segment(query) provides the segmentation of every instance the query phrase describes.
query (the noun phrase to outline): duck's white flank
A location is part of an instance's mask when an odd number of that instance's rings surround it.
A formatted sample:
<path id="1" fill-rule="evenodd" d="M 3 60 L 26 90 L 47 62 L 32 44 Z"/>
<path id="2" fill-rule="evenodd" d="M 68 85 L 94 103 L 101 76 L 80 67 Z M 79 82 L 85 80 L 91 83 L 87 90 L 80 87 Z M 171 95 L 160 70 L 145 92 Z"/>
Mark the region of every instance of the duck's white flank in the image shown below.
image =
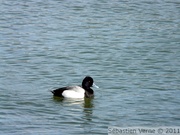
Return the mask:
<path id="1" fill-rule="evenodd" d="M 82 87 L 78 86 L 72 86 L 69 90 L 65 90 L 62 94 L 65 98 L 84 98 L 85 91 Z"/>

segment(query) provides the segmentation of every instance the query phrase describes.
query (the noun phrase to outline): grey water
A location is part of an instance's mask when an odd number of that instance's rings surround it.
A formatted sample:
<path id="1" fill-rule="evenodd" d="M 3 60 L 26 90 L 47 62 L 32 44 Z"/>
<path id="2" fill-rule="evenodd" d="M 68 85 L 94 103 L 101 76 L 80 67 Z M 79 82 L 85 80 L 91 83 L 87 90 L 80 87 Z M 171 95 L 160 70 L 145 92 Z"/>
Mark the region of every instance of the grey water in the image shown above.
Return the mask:
<path id="1" fill-rule="evenodd" d="M 113 0 L 108 1 L 102 0 L 97 1 L 73 0 L 1 0 L 0 3 L 0 126 L 0 134 L 5 135 L 45 135 L 84 134 L 88 135 L 93 134 L 108 134 L 108 126 L 126 127 L 139 126 L 155 127 L 158 126 L 180 126 L 180 17 L 180 2 L 177 0 L 131 0 L 127 1 Z M 52 96 L 50 90 L 69 85 L 77 85 L 81 84 L 82 80 L 87 75 L 92 76 L 99 89 L 93 88 L 96 96 L 92 99 L 62 99 Z"/>

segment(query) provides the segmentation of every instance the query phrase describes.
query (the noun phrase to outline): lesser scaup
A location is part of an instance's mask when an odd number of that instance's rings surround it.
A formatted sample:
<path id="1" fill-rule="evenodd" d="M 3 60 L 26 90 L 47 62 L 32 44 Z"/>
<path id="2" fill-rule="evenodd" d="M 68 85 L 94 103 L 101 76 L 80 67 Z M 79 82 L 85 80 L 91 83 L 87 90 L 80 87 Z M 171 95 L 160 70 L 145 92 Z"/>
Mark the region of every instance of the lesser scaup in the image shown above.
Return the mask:
<path id="1" fill-rule="evenodd" d="M 98 88 L 99 87 L 95 85 L 92 77 L 88 76 L 87 76 L 83 79 L 82 84 L 82 86 L 72 86 L 59 88 L 55 90 L 51 91 L 54 95 L 55 96 L 67 98 L 82 98 L 86 97 L 89 98 L 94 96 L 94 92 L 90 87 L 94 86 L 94 87 Z"/>

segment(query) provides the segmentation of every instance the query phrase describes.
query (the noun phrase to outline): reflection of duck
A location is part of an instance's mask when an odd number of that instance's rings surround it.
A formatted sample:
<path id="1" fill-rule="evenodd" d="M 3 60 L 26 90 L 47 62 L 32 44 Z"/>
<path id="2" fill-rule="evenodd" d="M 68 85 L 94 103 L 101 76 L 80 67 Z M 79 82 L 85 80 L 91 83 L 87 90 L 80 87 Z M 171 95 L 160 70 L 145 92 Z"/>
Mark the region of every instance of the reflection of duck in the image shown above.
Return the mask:
<path id="1" fill-rule="evenodd" d="M 92 108 L 93 106 L 93 101 L 92 103 L 93 99 L 94 98 L 83 98 L 85 99 L 81 98 L 66 98 L 54 96 L 54 98 L 53 96 L 54 101 L 63 103 L 71 105 L 78 105 L 78 104 L 82 106 L 83 107 L 89 109 L 87 108 Z"/>
<path id="2" fill-rule="evenodd" d="M 92 100 L 94 99 L 90 98 L 85 98 L 84 101 L 84 108 L 92 108 L 93 106 Z"/>
<path id="3" fill-rule="evenodd" d="M 95 85 L 93 80 L 94 79 L 89 76 L 87 76 L 83 79 L 82 83 L 82 87 L 78 86 L 72 86 L 59 88 L 55 90 L 51 91 L 54 95 L 55 96 L 69 98 L 82 98 L 87 97 L 87 98 L 95 96 L 94 95 L 94 91 L 89 87 L 95 86 L 97 88 L 99 87 Z"/>
<path id="4" fill-rule="evenodd" d="M 83 123 L 82 126 L 85 131 L 86 132 L 90 132 L 91 130 L 91 126 L 93 126 L 89 123 L 92 121 L 94 106 L 93 102 L 94 98 L 65 98 L 54 96 L 53 98 L 55 102 L 64 107 L 68 107 L 65 109 L 69 108 L 72 112 L 72 110 L 74 111 L 78 111 L 78 115 L 79 113 L 81 117 L 77 117 L 81 119 L 81 123 Z M 74 114 L 72 113 L 71 113 L 72 115 Z"/>
<path id="5" fill-rule="evenodd" d="M 54 98 L 53 96 L 54 101 L 59 102 L 64 104 L 62 105 L 66 105 L 64 106 L 69 105 L 67 106 L 74 105 L 79 105 L 83 106 L 84 102 L 83 98 L 66 98 L 54 96 Z"/>

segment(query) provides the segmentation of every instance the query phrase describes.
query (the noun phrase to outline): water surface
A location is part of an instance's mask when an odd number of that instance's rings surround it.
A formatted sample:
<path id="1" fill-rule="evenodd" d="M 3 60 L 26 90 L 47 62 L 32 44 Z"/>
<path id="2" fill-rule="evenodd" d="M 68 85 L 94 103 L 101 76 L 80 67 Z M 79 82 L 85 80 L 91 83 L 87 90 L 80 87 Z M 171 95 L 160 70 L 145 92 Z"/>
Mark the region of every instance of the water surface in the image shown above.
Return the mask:
<path id="1" fill-rule="evenodd" d="M 37 134 L 49 135 L 70 134 L 107 134 L 108 126 L 126 127 L 135 126 L 180 126 L 180 82 L 180 28 L 180 4 L 177 0 L 171 1 L 170 0 L 150 1 L 141 0 L 135 1 L 85 1 L 81 0 L 73 1 L 63 1 L 53 0 L 49 1 L 33 0 L 29 1 L 17 0 L 15 1 L 10 0 L 6 1 L 0 1 L 0 108 L 0 134 L 12 135 Z M 76 100 L 63 100 L 58 98 L 54 98 L 50 90 L 68 85 L 81 84 L 82 79 L 87 75 L 91 75 L 100 89 L 94 88 L 95 94 L 94 99 Z"/>

